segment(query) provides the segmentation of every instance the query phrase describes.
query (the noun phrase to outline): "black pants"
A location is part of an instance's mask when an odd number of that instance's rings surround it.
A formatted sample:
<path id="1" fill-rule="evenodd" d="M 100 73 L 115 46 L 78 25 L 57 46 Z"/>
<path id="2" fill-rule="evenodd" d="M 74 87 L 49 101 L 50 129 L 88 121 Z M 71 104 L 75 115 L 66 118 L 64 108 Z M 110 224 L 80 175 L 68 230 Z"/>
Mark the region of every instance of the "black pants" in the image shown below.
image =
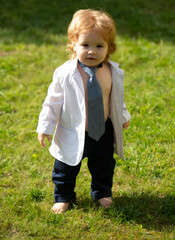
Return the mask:
<path id="1" fill-rule="evenodd" d="M 88 167 L 92 177 L 91 186 L 91 195 L 93 200 L 112 196 L 112 190 L 111 192 L 112 187 L 114 170 L 115 166 L 115 161 L 113 157 L 113 127 L 110 118 L 107 118 L 105 132 L 101 138 L 97 141 L 88 136 L 88 133 L 86 132 L 85 140 L 85 144 L 83 158 L 88 157 Z M 54 198 L 55 202 L 68 202 L 76 198 L 76 194 L 74 191 L 77 176 L 79 172 L 81 166 L 81 162 L 75 166 L 70 166 L 56 159 L 55 161 L 54 168 L 52 174 L 52 180 L 55 185 L 54 194 Z"/>

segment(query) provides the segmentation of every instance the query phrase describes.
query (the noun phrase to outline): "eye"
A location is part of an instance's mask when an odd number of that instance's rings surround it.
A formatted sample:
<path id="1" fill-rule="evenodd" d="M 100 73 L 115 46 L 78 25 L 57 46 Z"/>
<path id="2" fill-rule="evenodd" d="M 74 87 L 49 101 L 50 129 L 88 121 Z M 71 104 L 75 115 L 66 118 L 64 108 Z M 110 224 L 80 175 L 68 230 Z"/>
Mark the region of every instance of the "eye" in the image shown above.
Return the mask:
<path id="1" fill-rule="evenodd" d="M 88 45 L 89 44 L 85 43 L 81 45 L 84 47 L 88 47 Z"/>
<path id="2" fill-rule="evenodd" d="M 96 46 L 98 47 L 96 48 L 102 48 L 104 46 L 100 44 Z"/>

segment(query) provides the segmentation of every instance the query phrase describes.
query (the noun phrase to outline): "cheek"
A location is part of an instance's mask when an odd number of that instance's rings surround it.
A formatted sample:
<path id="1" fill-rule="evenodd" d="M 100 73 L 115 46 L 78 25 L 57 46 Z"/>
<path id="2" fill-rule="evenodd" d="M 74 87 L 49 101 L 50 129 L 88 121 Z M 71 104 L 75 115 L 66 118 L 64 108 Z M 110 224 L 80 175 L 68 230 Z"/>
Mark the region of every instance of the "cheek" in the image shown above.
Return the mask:
<path id="1" fill-rule="evenodd" d="M 86 53 L 83 49 L 78 48 L 77 50 L 77 54 L 82 55 Z"/>
<path id="2" fill-rule="evenodd" d="M 105 48 L 105 50 L 107 53 L 109 49 L 108 44 Z"/>
<path id="3" fill-rule="evenodd" d="M 105 58 L 108 53 L 108 49 L 106 49 L 105 54 Z"/>
<path id="4" fill-rule="evenodd" d="M 108 53 L 107 49 L 105 49 L 101 52 L 101 56 L 105 57 L 107 54 Z"/>

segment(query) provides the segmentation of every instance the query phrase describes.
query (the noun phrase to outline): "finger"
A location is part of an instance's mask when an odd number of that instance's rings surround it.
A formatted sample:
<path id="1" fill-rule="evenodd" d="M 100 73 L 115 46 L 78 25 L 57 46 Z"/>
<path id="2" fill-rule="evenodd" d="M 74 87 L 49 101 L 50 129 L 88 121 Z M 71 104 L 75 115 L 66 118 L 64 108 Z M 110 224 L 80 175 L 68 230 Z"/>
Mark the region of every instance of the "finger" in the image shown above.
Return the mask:
<path id="1" fill-rule="evenodd" d="M 125 125 L 124 128 L 127 129 L 128 129 L 128 125 Z"/>
<path id="2" fill-rule="evenodd" d="M 128 128 L 130 124 L 130 122 L 127 122 L 123 124 L 123 128 L 128 129 Z"/>
<path id="3" fill-rule="evenodd" d="M 44 138 L 43 136 L 39 136 L 38 139 L 41 145 L 41 146 L 45 147 Z"/>
<path id="4" fill-rule="evenodd" d="M 128 128 L 128 125 L 127 124 L 123 124 L 123 128 L 126 129 Z"/>
<path id="5" fill-rule="evenodd" d="M 48 135 L 47 138 L 50 143 L 51 141 L 52 140 L 50 135 Z"/>
<path id="6" fill-rule="evenodd" d="M 41 144 L 44 148 L 45 147 L 44 138 L 42 138 L 41 140 Z"/>

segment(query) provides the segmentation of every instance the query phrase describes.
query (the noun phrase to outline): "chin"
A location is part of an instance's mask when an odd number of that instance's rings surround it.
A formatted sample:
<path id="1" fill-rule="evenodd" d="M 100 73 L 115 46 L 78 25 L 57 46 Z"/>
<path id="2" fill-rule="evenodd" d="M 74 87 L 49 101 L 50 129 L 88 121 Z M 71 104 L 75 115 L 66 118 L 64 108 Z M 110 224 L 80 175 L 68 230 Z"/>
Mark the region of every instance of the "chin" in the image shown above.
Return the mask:
<path id="1" fill-rule="evenodd" d="M 86 61 L 85 60 L 85 65 L 88 65 L 93 67 L 94 66 L 98 66 L 100 63 L 95 60 L 89 59 Z"/>

